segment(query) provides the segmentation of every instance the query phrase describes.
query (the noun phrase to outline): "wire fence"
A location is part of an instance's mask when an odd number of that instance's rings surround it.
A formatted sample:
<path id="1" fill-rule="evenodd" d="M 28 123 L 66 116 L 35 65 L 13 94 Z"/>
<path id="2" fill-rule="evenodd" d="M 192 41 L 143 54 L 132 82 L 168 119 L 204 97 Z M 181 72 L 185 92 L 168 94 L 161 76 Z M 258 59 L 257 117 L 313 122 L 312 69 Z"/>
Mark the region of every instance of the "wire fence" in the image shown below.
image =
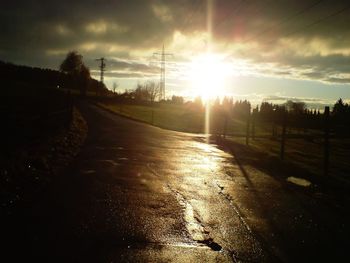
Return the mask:
<path id="1" fill-rule="evenodd" d="M 350 171 L 346 159 L 350 159 L 350 134 L 349 129 L 350 125 L 344 120 L 331 116 L 329 107 L 325 107 L 323 114 L 319 114 L 311 118 L 306 115 L 297 115 L 284 111 L 278 117 L 268 119 L 264 118 L 256 112 L 248 112 L 244 120 L 245 132 L 230 133 L 228 128 L 229 124 L 233 122 L 232 118 L 226 115 L 221 116 L 222 128 L 221 132 L 217 129 L 216 134 L 227 140 L 241 139 L 240 141 L 244 140 L 247 146 L 253 145 L 259 147 L 263 150 L 277 155 L 282 160 L 288 159 L 294 162 L 307 163 L 313 163 L 313 169 L 320 171 L 325 176 L 330 176 L 331 161 L 332 165 L 333 174 L 340 173 L 346 176 Z"/>

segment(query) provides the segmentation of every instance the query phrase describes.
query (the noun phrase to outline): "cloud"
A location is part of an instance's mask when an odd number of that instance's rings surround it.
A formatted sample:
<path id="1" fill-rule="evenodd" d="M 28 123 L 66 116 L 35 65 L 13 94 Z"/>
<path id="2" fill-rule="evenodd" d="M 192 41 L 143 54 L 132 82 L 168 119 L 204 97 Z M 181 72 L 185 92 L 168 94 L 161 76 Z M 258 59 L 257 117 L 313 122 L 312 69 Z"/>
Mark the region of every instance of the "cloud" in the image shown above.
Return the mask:
<path id="1" fill-rule="evenodd" d="M 272 95 L 270 96 L 265 96 L 262 101 L 263 101 L 276 104 L 282 104 L 288 101 L 299 102 L 304 102 L 309 109 L 318 109 L 322 110 L 326 106 L 330 106 L 334 105 L 335 101 L 332 99 L 311 98 L 309 97 L 290 97 L 284 96 Z"/>
<path id="2" fill-rule="evenodd" d="M 193 56 L 206 50 L 208 42 L 206 1 L 190 0 L 135 0 L 131 1 L 125 0 L 100 2 L 95 0 L 71 1 L 18 0 L 4 2 L 0 11 L 0 31 L 2 35 L 0 43 L 0 59 L 37 66 L 57 67 L 69 50 L 77 50 L 83 54 L 90 67 L 96 67 L 95 58 L 102 57 L 117 57 L 119 61 L 109 60 L 110 70 L 123 70 L 132 74 L 156 74 L 157 68 L 149 66 L 146 57 L 159 50 L 163 43 L 176 55 L 172 58 L 179 63 L 186 63 Z M 350 83 L 350 78 L 346 75 L 350 70 L 350 19 L 349 10 L 322 21 L 323 18 L 344 8 L 348 2 L 344 0 L 322 1 L 318 4 L 313 0 L 298 1 L 294 0 L 273 1 L 269 0 L 242 1 L 238 0 L 215 0 L 212 25 L 213 31 L 213 50 L 227 55 L 237 65 L 241 65 L 242 69 L 234 69 L 244 74 L 260 74 L 277 77 L 315 80 L 332 83 Z"/>
<path id="3" fill-rule="evenodd" d="M 159 68 L 157 65 L 153 65 L 142 63 L 128 59 L 123 59 L 115 58 L 113 59 L 108 59 L 106 62 L 108 66 L 107 70 L 105 73 L 106 77 L 121 78 L 127 79 L 148 78 L 159 77 Z M 91 73 L 96 76 L 100 75 L 98 70 L 92 70 Z"/>

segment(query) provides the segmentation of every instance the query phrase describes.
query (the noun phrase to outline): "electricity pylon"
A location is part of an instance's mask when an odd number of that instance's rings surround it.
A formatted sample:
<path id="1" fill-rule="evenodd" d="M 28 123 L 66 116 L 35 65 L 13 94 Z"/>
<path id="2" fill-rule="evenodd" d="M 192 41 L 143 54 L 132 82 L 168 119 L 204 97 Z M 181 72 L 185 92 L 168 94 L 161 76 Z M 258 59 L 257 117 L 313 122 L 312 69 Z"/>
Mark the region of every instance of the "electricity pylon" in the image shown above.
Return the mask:
<path id="1" fill-rule="evenodd" d="M 99 65 L 100 73 L 100 82 L 103 83 L 104 81 L 104 74 L 106 66 L 105 62 L 106 60 L 106 59 L 102 57 L 103 58 L 97 59 L 96 60 L 96 61 L 100 61 L 100 67 Z"/>
<path id="2" fill-rule="evenodd" d="M 166 56 L 170 56 L 174 55 L 170 53 L 165 53 L 164 45 L 163 43 L 162 51 L 158 53 L 153 53 L 153 55 L 158 56 L 160 56 L 160 61 L 159 59 L 160 65 L 160 85 L 159 100 L 165 100 L 165 96 L 166 76 L 166 72 L 165 68 L 166 64 Z"/>

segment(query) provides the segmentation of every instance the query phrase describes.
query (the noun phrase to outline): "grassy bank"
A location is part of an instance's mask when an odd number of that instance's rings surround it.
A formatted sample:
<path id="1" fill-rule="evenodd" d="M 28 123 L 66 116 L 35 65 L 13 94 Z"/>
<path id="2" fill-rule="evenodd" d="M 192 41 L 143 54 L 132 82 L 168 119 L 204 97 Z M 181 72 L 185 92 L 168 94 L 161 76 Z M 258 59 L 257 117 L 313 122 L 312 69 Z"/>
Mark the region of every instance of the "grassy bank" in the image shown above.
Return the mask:
<path id="1" fill-rule="evenodd" d="M 186 132 L 199 133 L 204 133 L 205 113 L 204 109 L 193 107 L 193 105 L 179 105 L 165 104 L 145 105 L 123 104 L 115 104 L 99 103 L 100 106 L 121 115 L 167 129 Z M 253 164 L 259 163 L 263 160 L 268 160 L 268 165 L 274 165 L 280 157 L 280 137 L 272 137 L 272 124 L 267 122 L 258 122 L 255 127 L 256 139 L 249 139 L 249 146 L 246 146 L 246 141 L 245 137 L 246 129 L 246 121 L 231 118 L 227 120 L 226 129 L 227 138 L 226 143 L 234 145 L 235 150 L 240 149 L 239 155 L 247 162 Z M 309 130 L 307 134 L 309 137 L 301 138 L 303 135 L 300 130 L 288 128 L 289 137 L 287 138 L 285 146 L 285 157 L 284 164 L 291 164 L 295 170 L 294 177 L 302 176 L 306 177 L 315 176 L 323 176 L 323 153 L 324 155 L 323 143 L 322 132 Z M 330 153 L 330 176 L 335 176 L 341 180 L 350 181 L 350 164 L 348 161 L 350 154 L 350 139 L 330 139 L 331 148 Z M 225 122 L 223 115 L 219 113 L 211 112 L 210 121 L 210 134 L 223 134 Z M 281 127 L 277 127 L 277 133 L 281 133 Z"/>
<path id="2" fill-rule="evenodd" d="M 303 177 L 307 173 L 311 176 L 323 176 L 324 172 L 324 156 L 323 139 L 316 139 L 312 141 L 301 139 L 287 139 L 285 146 L 285 157 L 283 163 L 289 163 L 301 169 L 295 170 L 293 176 L 298 177 Z M 230 144 L 234 145 L 233 148 L 238 149 L 246 148 L 247 151 L 238 153 L 245 161 L 253 165 L 268 159 L 279 160 L 281 145 L 280 140 L 272 139 L 265 139 L 259 138 L 249 141 L 249 145 L 247 146 L 244 138 L 234 137 L 229 137 L 225 140 Z M 330 142 L 331 147 L 330 151 L 329 170 L 329 176 L 350 182 L 350 164 L 348 161 L 350 154 L 350 139 L 332 139 Z M 270 165 L 274 165 L 272 162 Z"/>
<path id="3" fill-rule="evenodd" d="M 147 123 L 160 127 L 172 130 L 196 133 L 202 133 L 204 130 L 204 115 L 202 111 L 203 110 L 190 108 L 185 105 L 179 105 L 159 104 L 151 106 L 152 105 L 141 105 L 119 104 L 113 104 L 97 103 L 102 107 L 106 108 L 118 114 Z"/>
<path id="4" fill-rule="evenodd" d="M 181 105 L 171 104 L 141 105 L 129 104 L 117 104 L 115 103 L 111 104 L 98 102 L 98 105 L 123 116 L 127 117 L 157 126 L 163 128 L 178 131 L 196 133 L 204 133 L 205 125 L 205 109 L 191 104 L 185 104 Z M 221 114 L 211 111 L 209 121 L 210 119 L 210 133 L 215 134 L 222 134 L 225 126 L 225 120 Z M 242 136 L 245 134 L 246 124 L 244 121 L 233 119 L 232 118 L 226 122 L 226 134 L 234 134 Z"/>
<path id="5" fill-rule="evenodd" d="M 6 214 L 10 214 L 17 209 L 18 204 L 30 202 L 33 198 L 37 198 L 52 180 L 52 177 L 62 171 L 76 155 L 79 151 L 86 137 L 88 128 L 86 122 L 77 109 L 74 109 L 71 124 L 67 127 L 63 127 L 48 135 L 44 133 L 40 140 L 32 144 L 24 144 L 16 148 L 12 148 L 2 155 L 0 172 L 1 176 L 0 185 L 1 199 L 0 199 L 2 211 Z"/>

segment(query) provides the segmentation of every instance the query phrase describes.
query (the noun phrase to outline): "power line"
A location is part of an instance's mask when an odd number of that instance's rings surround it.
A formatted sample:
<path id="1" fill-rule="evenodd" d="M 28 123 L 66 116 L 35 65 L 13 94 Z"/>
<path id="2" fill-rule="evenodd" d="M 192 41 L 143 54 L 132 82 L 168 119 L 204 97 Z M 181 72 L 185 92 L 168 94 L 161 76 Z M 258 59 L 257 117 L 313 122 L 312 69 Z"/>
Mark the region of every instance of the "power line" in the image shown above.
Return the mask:
<path id="1" fill-rule="evenodd" d="M 332 13 L 326 16 L 320 18 L 308 24 L 303 27 L 290 32 L 284 35 L 285 37 L 296 33 L 299 32 L 316 25 L 330 18 L 338 15 L 350 9 L 350 5 L 348 5 L 343 8 Z M 284 23 L 288 20 L 288 21 L 302 14 L 321 3 L 321 2 L 325 0 L 320 0 L 310 6 L 309 6 L 290 17 L 279 23 L 279 25 L 283 24 Z M 276 39 L 274 39 L 267 42 L 264 43 L 266 44 L 270 44 L 276 41 Z M 251 38 L 248 40 L 246 40 L 242 42 L 243 44 L 254 39 L 255 38 Z M 232 53 L 228 55 L 227 54 L 226 58 L 234 54 Z M 267 33 L 265 32 L 271 29 L 271 28 L 270 28 L 263 33 Z"/>
<path id="2" fill-rule="evenodd" d="M 325 0 L 319 0 L 305 7 L 305 8 L 294 14 L 284 19 L 278 23 L 262 31 L 250 38 L 244 41 L 243 43 L 246 43 L 268 32 L 272 29 L 282 25 L 301 15 L 302 15 L 310 10 L 323 2 Z"/>
<path id="3" fill-rule="evenodd" d="M 284 24 L 301 15 L 325 1 L 326 0 L 319 0 L 315 2 L 314 2 L 298 12 L 284 19 L 278 23 L 262 31 L 250 38 L 242 42 L 246 43 L 264 34 L 272 29 Z M 242 7 L 244 3 L 249 2 L 247 1 L 241 0 L 238 4 L 234 6 L 234 10 L 224 16 L 219 23 L 214 24 L 214 29 L 218 29 L 219 27 L 223 25 L 226 20 L 227 17 L 231 16 L 239 11 Z"/>
<path id="4" fill-rule="evenodd" d="M 350 9 L 350 5 L 347 6 L 330 14 L 326 16 L 320 18 L 306 25 L 302 28 L 297 29 L 286 34 L 284 37 L 289 36 L 298 32 L 299 32 L 323 22 L 324 21 L 330 18 L 338 15 Z M 267 44 L 271 43 L 276 40 L 274 40 L 266 43 Z"/>

